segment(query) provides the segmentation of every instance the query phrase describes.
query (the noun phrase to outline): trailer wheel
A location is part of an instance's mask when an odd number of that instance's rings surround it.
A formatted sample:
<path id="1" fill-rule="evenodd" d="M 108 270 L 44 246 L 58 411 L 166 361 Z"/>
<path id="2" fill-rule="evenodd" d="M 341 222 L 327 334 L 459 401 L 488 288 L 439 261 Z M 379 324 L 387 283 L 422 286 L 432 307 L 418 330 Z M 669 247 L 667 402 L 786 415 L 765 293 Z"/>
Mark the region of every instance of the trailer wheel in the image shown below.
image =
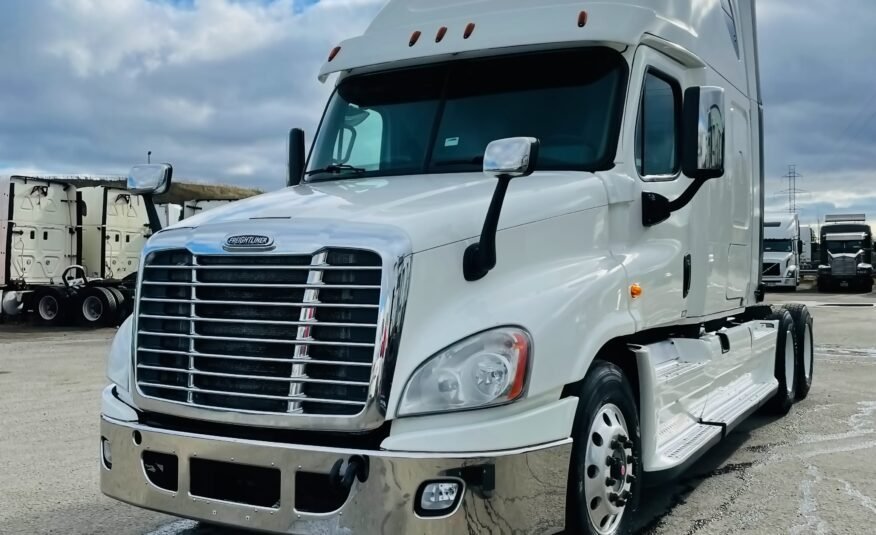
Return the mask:
<path id="1" fill-rule="evenodd" d="M 117 316 L 117 303 L 114 296 L 108 289 L 101 287 L 89 287 L 80 293 L 79 307 L 79 320 L 81 324 L 94 327 L 111 325 Z"/>
<path id="2" fill-rule="evenodd" d="M 775 414 L 784 415 L 788 413 L 796 398 L 797 384 L 797 365 L 796 333 L 794 321 L 790 313 L 783 308 L 775 308 L 768 319 L 778 321 L 778 332 L 775 357 L 775 376 L 779 384 L 778 391 L 769 403 L 769 407 Z"/>
<path id="3" fill-rule="evenodd" d="M 67 294 L 59 288 L 53 287 L 40 287 L 34 291 L 33 302 L 33 307 L 36 314 L 36 322 L 41 325 L 50 326 L 58 326 L 63 324 L 67 320 L 69 300 Z"/>
<path id="4" fill-rule="evenodd" d="M 567 528 L 569 532 L 596 535 L 613 535 L 631 533 L 639 503 L 641 467 L 641 438 L 636 404 L 631 386 L 620 368 L 608 362 L 596 361 L 576 393 L 580 399 L 573 429 L 573 446 L 567 490 Z"/>
<path id="5" fill-rule="evenodd" d="M 813 320 L 807 306 L 802 304 L 786 304 L 781 307 L 790 313 L 794 322 L 797 356 L 796 369 L 797 373 L 796 394 L 796 399 L 801 400 L 806 398 L 810 390 L 814 374 L 814 337 Z"/>

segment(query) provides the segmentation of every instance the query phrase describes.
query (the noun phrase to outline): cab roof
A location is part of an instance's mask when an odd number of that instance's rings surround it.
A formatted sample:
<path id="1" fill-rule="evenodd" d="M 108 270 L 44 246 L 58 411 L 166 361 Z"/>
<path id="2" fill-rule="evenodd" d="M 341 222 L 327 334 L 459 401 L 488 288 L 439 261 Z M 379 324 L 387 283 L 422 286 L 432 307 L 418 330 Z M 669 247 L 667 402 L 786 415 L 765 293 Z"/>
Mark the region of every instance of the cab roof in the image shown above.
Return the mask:
<path id="1" fill-rule="evenodd" d="M 343 41 L 320 70 L 320 80 L 335 72 L 349 73 L 447 60 L 459 56 L 493 55 L 516 49 L 531 50 L 593 45 L 605 45 L 620 49 L 645 43 L 666 53 L 689 67 L 711 66 L 747 95 L 754 86 L 745 69 L 746 47 L 755 48 L 753 35 L 746 39 L 746 31 L 753 34 L 754 0 L 605 0 L 590 2 L 562 0 L 390 0 L 362 36 Z M 736 29 L 738 52 L 731 32 L 731 26 Z"/>

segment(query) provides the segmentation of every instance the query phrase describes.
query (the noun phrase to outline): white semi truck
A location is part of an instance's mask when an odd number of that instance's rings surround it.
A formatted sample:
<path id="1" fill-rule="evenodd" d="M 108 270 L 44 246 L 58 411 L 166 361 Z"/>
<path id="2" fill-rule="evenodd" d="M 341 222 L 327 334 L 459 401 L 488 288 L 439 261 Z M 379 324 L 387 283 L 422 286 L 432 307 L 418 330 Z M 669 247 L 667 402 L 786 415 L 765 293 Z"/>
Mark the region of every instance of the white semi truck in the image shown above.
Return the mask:
<path id="1" fill-rule="evenodd" d="M 768 213 L 765 218 L 764 225 L 764 243 L 762 280 L 767 287 L 783 288 L 795 291 L 799 285 L 801 274 L 801 253 L 803 246 L 800 229 L 798 215 L 794 213 Z"/>
<path id="2" fill-rule="evenodd" d="M 99 436 L 101 491 L 129 504 L 216 524 L 284 533 L 627 533 L 635 527 L 642 484 L 680 473 L 761 405 L 783 414 L 810 390 L 813 371 L 813 323 L 805 306 L 770 307 L 761 303 L 763 197 L 762 124 L 753 0 L 625 0 L 573 4 L 563 0 L 485 0 L 426 4 L 423 0 L 390 0 L 364 34 L 333 49 L 319 77 L 338 77 L 306 164 L 303 131 L 290 133 L 289 187 L 185 219 L 151 237 L 141 259 L 135 314 L 120 329 L 110 349 Z M 164 166 L 135 167 L 129 182 L 134 192 L 162 192 L 170 181 Z"/>
<path id="3" fill-rule="evenodd" d="M 182 205 L 171 203 L 164 203 L 156 205 L 159 222 L 163 228 L 174 224 L 178 222 L 182 219 L 182 215 L 183 209 Z"/>

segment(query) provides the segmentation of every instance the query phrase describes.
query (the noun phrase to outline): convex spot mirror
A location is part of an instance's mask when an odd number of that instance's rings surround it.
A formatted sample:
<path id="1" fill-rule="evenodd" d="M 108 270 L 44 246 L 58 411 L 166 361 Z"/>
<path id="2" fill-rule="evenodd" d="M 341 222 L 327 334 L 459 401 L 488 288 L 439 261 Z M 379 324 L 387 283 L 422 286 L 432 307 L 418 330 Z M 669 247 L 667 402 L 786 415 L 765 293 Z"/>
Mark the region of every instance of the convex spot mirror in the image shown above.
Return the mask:
<path id="1" fill-rule="evenodd" d="M 724 89 L 719 87 L 704 86 L 688 88 L 685 92 L 684 103 L 683 173 L 690 178 L 706 180 L 723 176 L 725 165 L 725 96 Z"/>
<path id="2" fill-rule="evenodd" d="M 533 173 L 537 160 L 539 142 L 536 138 L 526 137 L 517 137 L 497 140 L 490 143 L 485 151 L 483 167 L 483 172 L 492 177 L 498 177 L 513 178 L 527 176 Z"/>
<path id="3" fill-rule="evenodd" d="M 151 194 L 160 195 L 167 192 L 171 184 L 173 169 L 170 164 L 147 164 L 134 166 L 129 173 L 127 179 L 127 188 L 131 193 L 138 194 Z"/>

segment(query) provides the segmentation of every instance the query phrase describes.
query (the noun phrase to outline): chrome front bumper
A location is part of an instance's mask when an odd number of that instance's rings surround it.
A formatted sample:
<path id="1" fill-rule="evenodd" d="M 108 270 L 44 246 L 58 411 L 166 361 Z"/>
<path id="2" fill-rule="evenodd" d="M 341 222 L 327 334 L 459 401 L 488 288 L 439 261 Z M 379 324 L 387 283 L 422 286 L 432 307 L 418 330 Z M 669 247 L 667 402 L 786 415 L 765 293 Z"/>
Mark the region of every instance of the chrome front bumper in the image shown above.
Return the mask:
<path id="1" fill-rule="evenodd" d="M 521 450 L 467 454 L 442 454 L 364 451 L 262 442 L 175 432 L 102 416 L 101 435 L 110 444 L 112 468 L 101 462 L 101 489 L 107 496 L 141 507 L 197 520 L 269 532 L 296 534 L 406 534 L 555 533 L 564 529 L 567 475 L 572 445 L 571 439 Z M 190 492 L 190 461 L 194 458 L 280 469 L 280 500 L 276 508 L 239 504 L 193 496 Z M 296 472 L 327 473 L 340 458 L 346 460 L 355 455 L 367 458 L 370 469 L 366 482 L 355 481 L 347 499 L 338 510 L 325 514 L 306 513 L 296 510 Z M 414 511 L 418 488 L 427 480 L 457 477 L 461 468 L 488 466 L 495 476 L 493 490 L 481 488 L 478 483 L 466 484 L 460 505 L 448 515 L 440 518 L 422 518 Z M 178 457 L 178 485 L 176 493 L 164 490 L 152 484 L 147 477 L 141 457 L 144 451 L 172 454 Z"/>

